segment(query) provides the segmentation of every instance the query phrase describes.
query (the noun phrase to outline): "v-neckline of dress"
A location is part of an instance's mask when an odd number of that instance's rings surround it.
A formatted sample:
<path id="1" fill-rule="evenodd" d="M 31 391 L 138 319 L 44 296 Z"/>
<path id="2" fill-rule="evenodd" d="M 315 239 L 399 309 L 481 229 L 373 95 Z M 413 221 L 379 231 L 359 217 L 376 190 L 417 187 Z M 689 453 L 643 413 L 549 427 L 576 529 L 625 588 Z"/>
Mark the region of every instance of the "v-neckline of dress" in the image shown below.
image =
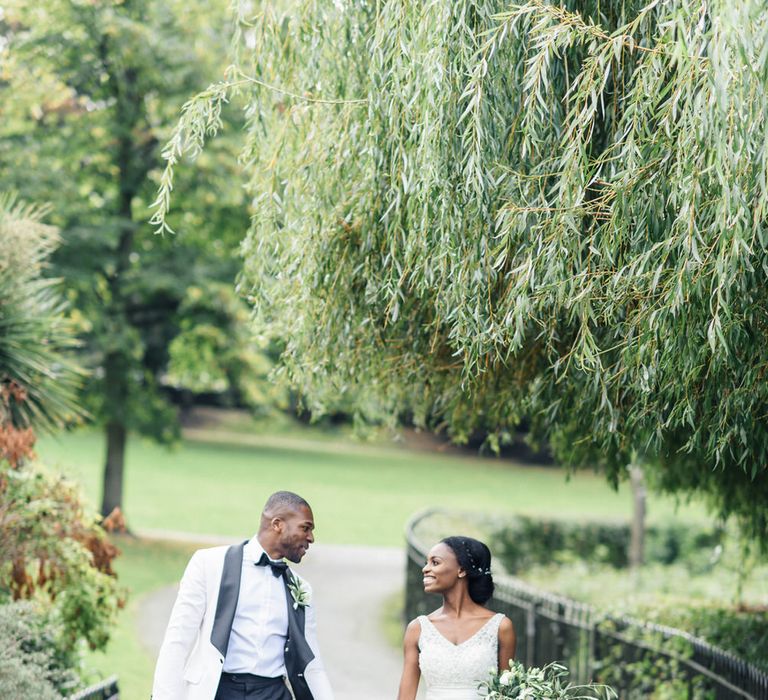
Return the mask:
<path id="1" fill-rule="evenodd" d="M 489 618 L 478 630 L 469 637 L 463 641 L 458 643 L 454 643 L 446 637 L 426 615 L 423 616 L 439 637 L 452 646 L 457 648 L 462 646 L 472 640 L 489 625 L 491 621 L 495 619 L 499 613 L 496 613 Z"/>

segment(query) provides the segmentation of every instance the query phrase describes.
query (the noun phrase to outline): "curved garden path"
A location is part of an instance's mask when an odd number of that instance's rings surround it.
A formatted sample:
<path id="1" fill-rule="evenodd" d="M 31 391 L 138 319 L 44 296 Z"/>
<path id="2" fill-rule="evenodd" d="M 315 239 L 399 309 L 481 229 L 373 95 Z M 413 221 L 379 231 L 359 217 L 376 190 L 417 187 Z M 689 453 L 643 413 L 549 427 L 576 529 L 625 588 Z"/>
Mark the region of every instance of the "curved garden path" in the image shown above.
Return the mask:
<path id="1" fill-rule="evenodd" d="M 317 601 L 318 631 L 322 654 L 337 700 L 392 700 L 396 698 L 401 666 L 401 653 L 386 640 L 382 631 L 385 606 L 402 588 L 405 574 L 405 551 L 399 548 L 334 545 L 314 544 L 304 562 L 295 569 L 313 585 L 313 598 Z M 142 603 L 138 616 L 139 634 L 143 644 L 154 657 L 157 653 L 176 593 L 176 585 L 151 593 Z M 155 532 L 143 534 L 151 538 L 185 539 L 212 544 L 226 544 L 232 540 Z"/>

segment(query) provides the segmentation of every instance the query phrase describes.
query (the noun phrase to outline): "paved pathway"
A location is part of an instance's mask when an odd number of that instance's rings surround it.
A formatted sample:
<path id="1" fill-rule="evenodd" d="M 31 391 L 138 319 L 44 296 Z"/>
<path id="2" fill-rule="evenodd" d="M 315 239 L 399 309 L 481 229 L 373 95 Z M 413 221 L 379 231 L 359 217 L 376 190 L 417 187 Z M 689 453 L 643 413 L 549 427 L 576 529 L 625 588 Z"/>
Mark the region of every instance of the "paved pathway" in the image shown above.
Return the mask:
<path id="1" fill-rule="evenodd" d="M 313 546 L 301 565 L 295 569 L 312 584 L 314 597 L 318 606 L 318 633 L 322 654 L 337 700 L 395 700 L 401 669 L 401 654 L 384 639 L 381 631 L 383 607 L 388 599 L 402 589 L 405 573 L 405 549 L 395 548 L 351 546 L 317 544 Z M 142 642 L 153 655 L 157 654 L 176 593 L 176 586 L 170 586 L 148 596 L 141 606 L 138 622 Z M 231 542 L 218 538 L 208 538 L 208 544 L 222 544 Z M 162 533 L 171 540 L 179 533 Z M 187 537 L 196 541 L 206 540 L 199 536 Z M 157 536 L 161 533 L 145 533 Z"/>

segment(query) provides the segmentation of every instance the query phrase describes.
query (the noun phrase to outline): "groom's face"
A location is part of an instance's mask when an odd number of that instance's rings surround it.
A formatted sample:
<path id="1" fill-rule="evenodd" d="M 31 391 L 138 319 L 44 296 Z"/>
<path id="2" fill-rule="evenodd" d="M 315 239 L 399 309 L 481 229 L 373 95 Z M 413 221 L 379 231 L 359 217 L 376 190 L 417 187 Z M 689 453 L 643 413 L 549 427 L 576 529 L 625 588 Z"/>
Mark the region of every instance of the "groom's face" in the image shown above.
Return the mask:
<path id="1" fill-rule="evenodd" d="M 315 526 L 311 509 L 304 505 L 295 510 L 285 514 L 281 519 L 281 526 L 278 543 L 282 556 L 294 563 L 299 563 L 314 540 L 313 531 Z"/>

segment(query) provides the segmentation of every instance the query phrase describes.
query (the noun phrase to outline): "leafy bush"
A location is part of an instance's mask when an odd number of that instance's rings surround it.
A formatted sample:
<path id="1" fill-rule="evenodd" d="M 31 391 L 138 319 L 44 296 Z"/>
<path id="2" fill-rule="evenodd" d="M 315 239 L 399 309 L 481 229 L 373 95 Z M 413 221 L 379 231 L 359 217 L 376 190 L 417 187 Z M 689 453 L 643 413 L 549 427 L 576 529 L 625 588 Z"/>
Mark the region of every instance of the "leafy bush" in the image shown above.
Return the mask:
<path id="1" fill-rule="evenodd" d="M 60 636 L 59 642 L 63 648 L 74 649 L 82 638 L 92 648 L 104 648 L 109 637 L 109 631 L 120 601 L 110 562 L 118 552 L 106 539 L 104 531 L 96 524 L 95 517 L 86 512 L 76 487 L 61 477 L 48 473 L 38 466 L 15 468 L 0 463 L 0 602 L 16 599 L 47 599 Z"/>
<path id="2" fill-rule="evenodd" d="M 630 525 L 618 523 L 575 522 L 516 516 L 504 526 L 491 533 L 492 549 L 508 571 L 513 574 L 540 564 L 564 563 L 581 560 L 596 564 L 605 564 L 618 568 L 626 568 L 629 562 Z M 712 566 L 716 560 L 715 549 L 723 541 L 723 532 L 719 529 L 701 529 L 689 525 L 670 524 L 649 527 L 646 532 L 646 561 L 669 565 L 682 559 L 698 571 Z"/>
<path id="3" fill-rule="evenodd" d="M 61 654 L 45 617 L 28 602 L 15 602 L 0 606 L 0 697 L 10 699 L 58 700 L 78 685 L 77 676 L 68 668 L 69 660 Z"/>
<path id="4" fill-rule="evenodd" d="M 622 688 L 622 697 L 628 700 L 714 700 L 715 693 L 704 676 L 696 675 L 689 679 L 685 676 L 680 660 L 690 658 L 694 652 L 688 640 L 678 636 L 667 637 L 655 630 L 633 625 L 624 625 L 613 619 L 605 619 L 598 627 L 599 633 L 595 635 L 595 675 L 600 682 L 615 685 Z"/>
<path id="5" fill-rule="evenodd" d="M 685 630 L 694 635 L 728 651 L 768 673 L 768 608 L 758 609 L 735 609 L 717 605 L 692 607 L 680 605 L 660 606 L 637 607 L 632 613 L 646 620 Z"/>
<path id="6" fill-rule="evenodd" d="M 738 573 L 728 570 L 739 566 L 735 545 L 722 529 L 707 529 L 675 523 L 649 527 L 646 533 L 646 565 L 635 581 L 618 572 L 611 574 L 611 568 L 619 570 L 628 566 L 629 525 L 551 521 L 519 516 L 505 526 L 496 529 L 491 537 L 493 550 L 510 573 L 523 575 L 528 582 L 595 605 L 616 615 L 628 614 L 636 618 L 680 629 L 718 646 L 763 669 L 768 670 L 765 650 L 768 646 L 768 611 L 738 609 L 707 601 L 722 596 L 711 588 L 711 574 L 716 568 L 723 579 L 719 588 L 726 586 L 726 580 L 737 586 Z M 645 675 L 649 680 L 658 669 L 645 669 Z M 683 600 L 676 593 L 682 585 L 687 592 Z M 610 599 L 605 596 L 606 586 L 613 592 Z M 652 578 L 654 586 L 647 588 Z"/>
<path id="7" fill-rule="evenodd" d="M 44 278 L 42 274 L 59 239 L 56 230 L 41 223 L 45 211 L 0 193 L 0 425 L 0 632 L 0 696 L 13 700 L 31 698 L 57 698 L 77 684 L 74 672 L 83 641 L 93 648 L 104 648 L 119 600 L 111 563 L 117 553 L 92 515 L 87 512 L 74 485 L 31 464 L 37 429 L 53 429 L 70 423 L 82 415 L 74 397 L 82 375 L 67 355 L 74 342 L 74 330 L 63 314 L 65 305 L 54 280 Z M 28 605 L 11 601 L 30 600 Z"/>

